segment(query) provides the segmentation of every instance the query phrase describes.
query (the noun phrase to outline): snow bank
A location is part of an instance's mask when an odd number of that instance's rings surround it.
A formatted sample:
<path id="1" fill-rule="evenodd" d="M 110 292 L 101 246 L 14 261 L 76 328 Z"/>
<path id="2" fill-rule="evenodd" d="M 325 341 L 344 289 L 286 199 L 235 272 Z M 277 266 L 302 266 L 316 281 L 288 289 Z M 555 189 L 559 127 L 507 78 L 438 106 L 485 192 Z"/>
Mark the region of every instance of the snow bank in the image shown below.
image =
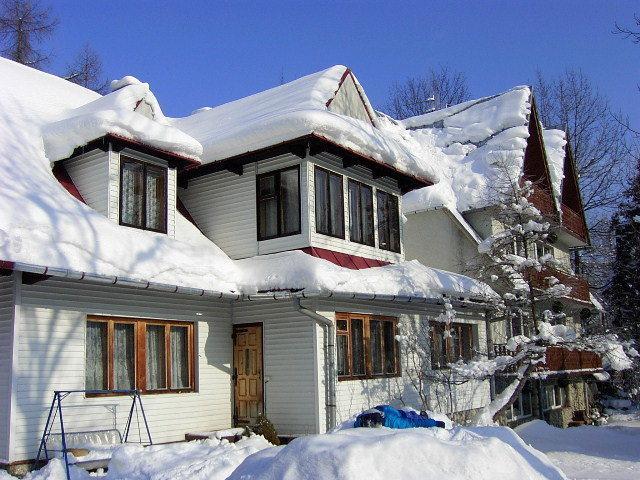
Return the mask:
<path id="1" fill-rule="evenodd" d="M 254 257 L 236 261 L 245 274 L 244 282 L 248 289 L 260 291 L 276 291 L 284 289 L 304 289 L 306 293 L 323 292 L 353 293 L 437 298 L 444 294 L 455 298 L 459 297 L 485 299 L 497 298 L 496 294 L 485 284 L 465 276 L 424 266 L 416 260 L 361 270 L 351 270 L 340 267 L 328 261 L 308 255 L 300 251 L 290 251 L 281 253 Z"/>
<path id="2" fill-rule="evenodd" d="M 196 112 L 190 116 L 172 120 L 173 125 L 197 139 L 203 146 L 202 162 L 208 163 L 263 148 L 311 134 L 316 134 L 342 146 L 389 165 L 403 172 L 437 181 L 429 159 L 416 156 L 401 138 L 368 122 L 330 111 L 326 104 L 334 96 L 347 69 L 343 66 L 338 65 L 320 72 L 309 75 L 285 84 L 214 108 Z M 373 112 L 364 95 L 363 97 L 366 108 Z"/>
<path id="3" fill-rule="evenodd" d="M 440 181 L 437 185 L 408 193 L 403 198 L 403 210 L 409 212 L 444 205 L 454 210 L 463 211 L 488 205 L 492 192 L 487 188 L 496 177 L 496 165 L 506 166 L 510 177 L 519 179 L 524 163 L 524 156 L 528 135 L 528 120 L 531 109 L 529 87 L 514 88 L 502 94 L 474 100 L 423 115 L 403 120 L 402 125 L 411 130 L 411 136 L 421 146 L 424 156 L 431 159 Z"/>
<path id="4" fill-rule="evenodd" d="M 450 431 L 436 428 L 399 430 L 358 428 L 344 430 L 328 435 L 316 435 L 298 438 L 281 449 L 267 449 L 247 458 L 228 480 L 315 480 L 334 479 L 367 480 L 400 478 L 406 480 L 431 478 L 474 479 L 564 479 L 564 475 L 549 462 L 543 455 L 527 446 L 514 435 L 510 437 L 507 428 L 473 431 L 458 427 Z"/>

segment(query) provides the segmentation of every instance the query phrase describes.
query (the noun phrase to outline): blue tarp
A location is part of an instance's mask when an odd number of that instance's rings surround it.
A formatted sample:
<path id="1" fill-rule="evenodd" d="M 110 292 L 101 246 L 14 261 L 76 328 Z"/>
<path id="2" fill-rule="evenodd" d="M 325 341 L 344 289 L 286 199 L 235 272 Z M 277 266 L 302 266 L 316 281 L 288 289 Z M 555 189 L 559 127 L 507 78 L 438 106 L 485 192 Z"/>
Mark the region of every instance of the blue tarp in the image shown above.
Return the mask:
<path id="1" fill-rule="evenodd" d="M 444 423 L 421 415 L 413 411 L 409 411 L 399 410 L 389 405 L 378 405 L 375 409 L 364 412 L 357 417 L 353 427 L 381 426 L 397 429 L 401 429 L 421 427 L 439 427 L 444 428 Z"/>

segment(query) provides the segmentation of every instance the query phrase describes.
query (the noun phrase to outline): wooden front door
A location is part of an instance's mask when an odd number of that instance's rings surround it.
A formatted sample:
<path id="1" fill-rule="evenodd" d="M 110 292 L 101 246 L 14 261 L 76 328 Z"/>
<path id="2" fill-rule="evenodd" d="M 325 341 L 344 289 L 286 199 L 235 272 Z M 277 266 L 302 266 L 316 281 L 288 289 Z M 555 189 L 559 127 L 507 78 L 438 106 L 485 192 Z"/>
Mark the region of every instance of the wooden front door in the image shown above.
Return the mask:
<path id="1" fill-rule="evenodd" d="M 263 412 L 263 378 L 262 369 L 263 365 L 262 350 L 262 325 L 236 325 L 233 330 L 234 346 L 234 404 L 235 408 L 234 417 L 235 425 L 252 425 L 256 423 L 257 415 Z"/>

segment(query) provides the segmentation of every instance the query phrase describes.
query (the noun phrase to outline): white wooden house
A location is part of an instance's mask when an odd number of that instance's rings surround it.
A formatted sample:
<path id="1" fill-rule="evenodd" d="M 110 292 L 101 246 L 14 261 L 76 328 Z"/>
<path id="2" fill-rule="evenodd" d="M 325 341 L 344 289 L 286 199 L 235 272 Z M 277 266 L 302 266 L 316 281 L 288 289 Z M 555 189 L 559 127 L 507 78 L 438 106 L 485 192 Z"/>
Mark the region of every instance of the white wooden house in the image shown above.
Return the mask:
<path id="1" fill-rule="evenodd" d="M 404 261 L 402 194 L 435 182 L 427 159 L 418 158 L 374 113 L 360 84 L 346 67 L 336 67 L 244 99 L 180 119 L 166 118 L 148 86 L 127 77 L 104 97 L 42 72 L 0 58 L 0 165 L 4 172 L 0 181 L 0 463 L 14 465 L 35 458 L 53 390 L 140 390 L 155 443 L 183 440 L 185 435 L 252 423 L 262 411 L 272 420 L 281 436 L 321 433 L 363 409 L 389 402 L 420 406 L 406 375 L 410 367 L 397 336 L 408 322 L 437 318 L 446 300 L 458 310 L 460 355 L 486 350 L 483 327 L 492 289 L 470 278 Z M 123 428 L 130 403 L 125 395 L 94 393 L 69 398 L 64 412 L 68 432 Z M 468 408 L 488 399 L 486 388 L 484 398 L 473 392 Z"/>

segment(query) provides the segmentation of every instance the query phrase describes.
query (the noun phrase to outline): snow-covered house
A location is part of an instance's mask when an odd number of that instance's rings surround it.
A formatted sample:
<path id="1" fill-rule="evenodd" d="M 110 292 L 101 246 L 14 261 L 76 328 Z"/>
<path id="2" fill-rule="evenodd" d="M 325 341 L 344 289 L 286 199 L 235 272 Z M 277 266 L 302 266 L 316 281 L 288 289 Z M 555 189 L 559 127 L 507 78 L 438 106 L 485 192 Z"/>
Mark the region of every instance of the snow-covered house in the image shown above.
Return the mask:
<path id="1" fill-rule="evenodd" d="M 0 167 L 0 343 L 0 464 L 13 464 L 34 459 L 54 390 L 83 390 L 65 400 L 65 422 L 69 432 L 122 429 L 130 403 L 128 397 L 104 391 L 138 389 L 142 396 L 154 443 L 181 440 L 188 434 L 252 423 L 264 411 L 284 437 L 321 432 L 356 412 L 382 402 L 403 402 L 420 406 L 408 377 L 410 366 L 400 340 L 405 326 L 436 318 L 449 304 L 457 311 L 466 351 L 487 347 L 475 332 L 484 324 L 487 301 L 496 295 L 489 287 L 471 278 L 404 260 L 402 195 L 437 181 L 429 160 L 416 154 L 387 119 L 376 117 L 360 84 L 346 67 L 336 67 L 214 109 L 202 109 L 180 120 L 165 117 L 149 86 L 128 76 L 112 85 L 113 92 L 104 97 L 51 75 L 0 58 Z"/>
<path id="2" fill-rule="evenodd" d="M 482 241 L 501 231 L 503 227 L 497 219 L 499 210 L 493 184 L 505 168 L 512 178 L 531 181 L 535 186 L 529 201 L 540 210 L 551 226 L 547 242 L 532 245 L 528 257 L 537 259 L 545 255 L 553 255 L 557 267 L 533 273 L 540 289 L 546 288 L 545 278 L 553 276 L 572 289 L 568 295 L 544 307 L 565 314 L 565 323 L 579 332 L 582 321 L 598 311 L 597 304 L 593 304 L 587 281 L 573 272 L 571 261 L 571 250 L 588 246 L 589 240 L 571 149 L 563 131 L 544 128 L 540 122 L 531 88 L 522 85 L 500 94 L 467 102 L 401 121 L 427 156 L 431 158 L 441 180 L 437 185 L 408 193 L 404 198 L 404 212 L 408 219 L 405 228 L 405 256 L 431 266 L 473 276 L 480 255 L 478 247 Z M 549 373 L 544 374 L 545 382 L 529 387 L 516 400 L 507 420 L 515 422 L 539 416 L 563 426 L 583 415 L 589 409 L 585 380 L 594 381 L 590 373 L 601 369 L 600 360 L 592 355 L 558 349 L 548 352 Z M 508 321 L 503 318 L 494 317 L 488 337 L 490 353 L 497 355 L 507 352 L 505 345 L 508 338 L 522 334 L 531 336 L 531 324 L 518 315 Z M 499 291 L 501 285 L 491 285 Z"/>

